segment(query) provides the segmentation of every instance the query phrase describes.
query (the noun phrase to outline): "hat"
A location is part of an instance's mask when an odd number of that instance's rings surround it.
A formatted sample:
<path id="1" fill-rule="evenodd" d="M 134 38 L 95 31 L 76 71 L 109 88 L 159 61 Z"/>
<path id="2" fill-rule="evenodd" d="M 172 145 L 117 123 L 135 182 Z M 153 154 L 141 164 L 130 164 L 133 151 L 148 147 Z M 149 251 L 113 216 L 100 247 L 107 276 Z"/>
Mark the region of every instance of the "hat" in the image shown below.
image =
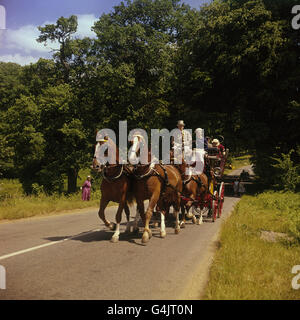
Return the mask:
<path id="1" fill-rule="evenodd" d="M 212 144 L 217 144 L 217 147 L 220 143 L 218 139 L 213 139 Z"/>
<path id="2" fill-rule="evenodd" d="M 179 120 L 177 123 L 177 126 L 181 125 L 184 126 L 185 126 L 185 125 L 183 120 Z"/>
<path id="3" fill-rule="evenodd" d="M 136 137 L 143 138 L 143 135 L 139 133 L 135 133 L 134 135 L 133 133 L 133 137 Z"/>
<path id="4" fill-rule="evenodd" d="M 89 176 L 88 174 L 87 178 L 91 178 L 90 174 Z"/>

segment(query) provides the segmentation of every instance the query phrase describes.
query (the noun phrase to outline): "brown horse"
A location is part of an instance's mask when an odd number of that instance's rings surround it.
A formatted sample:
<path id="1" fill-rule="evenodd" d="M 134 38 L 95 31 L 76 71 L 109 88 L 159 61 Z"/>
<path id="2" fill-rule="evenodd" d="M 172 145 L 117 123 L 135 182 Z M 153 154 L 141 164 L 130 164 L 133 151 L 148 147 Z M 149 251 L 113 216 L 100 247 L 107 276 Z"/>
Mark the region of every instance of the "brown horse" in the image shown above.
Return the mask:
<path id="1" fill-rule="evenodd" d="M 188 216 L 189 211 L 197 197 L 201 199 L 199 203 L 204 204 L 205 195 L 208 193 L 208 180 L 207 176 L 203 173 L 198 175 L 187 174 L 186 170 L 188 166 L 184 161 L 181 165 L 176 165 L 182 176 L 183 184 L 183 189 L 182 193 L 183 197 L 181 201 L 181 208 L 182 216 L 181 227 L 184 228 L 186 221 L 186 213 Z M 194 212 L 192 212 L 192 219 L 193 223 L 198 224 L 202 224 L 202 214 L 200 214 L 200 218 L 196 219 Z M 203 210 L 203 207 L 199 209 Z"/>
<path id="2" fill-rule="evenodd" d="M 131 203 L 133 198 L 130 191 L 131 183 L 130 173 L 126 165 L 119 164 L 119 151 L 110 138 L 107 142 L 99 142 L 98 141 L 99 145 L 106 143 L 113 145 L 116 149 L 116 164 L 108 164 L 100 166 L 96 158 L 94 158 L 93 164 L 93 168 L 97 170 L 100 168 L 101 173 L 102 171 L 103 178 L 100 189 L 101 189 L 101 195 L 100 206 L 98 214 L 100 218 L 109 229 L 115 231 L 111 239 L 112 242 L 118 242 L 119 238 L 120 230 L 120 225 L 122 214 L 123 208 L 125 211 L 127 219 L 127 223 L 126 232 L 130 231 L 130 213 L 129 208 L 127 203 Z M 110 201 L 119 203 L 115 219 L 116 219 L 116 224 L 111 222 L 106 219 L 104 211 Z"/>
<path id="3" fill-rule="evenodd" d="M 142 239 L 142 243 L 147 243 L 152 235 L 151 231 L 149 226 L 153 211 L 156 205 L 161 214 L 161 229 L 160 234 L 163 239 L 166 235 L 165 226 L 165 215 L 167 210 L 170 205 L 173 205 L 176 223 L 175 228 L 175 233 L 178 234 L 180 230 L 179 216 L 180 204 L 180 193 L 182 190 L 182 181 L 180 173 L 173 165 L 163 165 L 157 164 L 155 165 L 139 165 L 135 166 L 133 173 L 136 179 L 134 183 L 133 190 L 137 205 L 137 215 L 135 221 L 135 228 L 137 228 L 138 215 L 140 214 L 145 224 Z M 144 200 L 149 200 L 149 202 L 145 215 L 144 210 Z"/>

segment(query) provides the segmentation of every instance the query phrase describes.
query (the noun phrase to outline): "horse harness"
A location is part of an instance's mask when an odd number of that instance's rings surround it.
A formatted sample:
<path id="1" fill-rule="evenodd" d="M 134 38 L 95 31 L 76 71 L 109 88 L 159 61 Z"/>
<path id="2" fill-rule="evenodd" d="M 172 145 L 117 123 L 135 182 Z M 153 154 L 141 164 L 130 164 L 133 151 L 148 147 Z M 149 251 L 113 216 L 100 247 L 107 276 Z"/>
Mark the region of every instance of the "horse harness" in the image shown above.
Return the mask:
<path id="1" fill-rule="evenodd" d="M 116 176 L 111 177 L 107 176 L 106 171 L 108 167 L 105 165 L 102 171 L 102 175 L 105 180 L 109 182 L 111 182 L 115 181 L 121 177 L 123 175 L 129 177 L 130 175 L 131 174 L 126 165 L 122 164 L 123 165 L 115 165 L 115 167 L 120 166 L 121 166 L 120 171 Z"/>

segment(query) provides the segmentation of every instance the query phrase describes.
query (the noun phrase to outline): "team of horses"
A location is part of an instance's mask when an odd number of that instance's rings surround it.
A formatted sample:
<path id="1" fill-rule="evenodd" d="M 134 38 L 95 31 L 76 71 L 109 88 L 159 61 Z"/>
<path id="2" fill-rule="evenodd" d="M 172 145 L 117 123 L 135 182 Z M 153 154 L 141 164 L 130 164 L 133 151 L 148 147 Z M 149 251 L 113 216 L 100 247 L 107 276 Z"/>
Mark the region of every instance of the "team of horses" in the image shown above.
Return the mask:
<path id="1" fill-rule="evenodd" d="M 142 238 L 142 243 L 147 243 L 153 235 L 150 228 L 150 223 L 154 210 L 160 213 L 161 220 L 160 227 L 160 235 L 162 239 L 166 236 L 165 218 L 172 206 L 175 220 L 175 233 L 178 234 L 181 228 L 184 228 L 187 214 L 192 218 L 193 223 L 198 224 L 202 224 L 202 215 L 198 220 L 194 214 L 189 212 L 196 198 L 203 199 L 203 205 L 205 196 L 209 191 L 207 175 L 203 173 L 199 175 L 186 174 L 188 165 L 183 161 L 181 165 L 171 164 L 165 165 L 152 163 L 146 164 L 128 165 L 120 163 L 119 151 L 116 145 L 114 145 L 116 152 L 116 164 L 110 164 L 100 165 L 96 159 L 93 160 L 93 169 L 102 172 L 103 178 L 101 185 L 101 195 L 100 206 L 98 214 L 100 218 L 109 229 L 115 231 L 110 241 L 118 243 L 120 232 L 120 226 L 123 209 L 125 212 L 127 220 L 126 232 L 139 232 L 139 219 L 141 218 L 144 226 Z M 105 216 L 105 209 L 110 201 L 118 203 L 118 207 L 115 218 L 116 223 L 110 222 Z M 130 221 L 130 214 L 129 205 L 135 200 L 136 202 L 136 215 L 133 222 Z M 107 143 L 114 144 L 109 138 L 106 142 L 97 142 L 100 144 Z M 144 200 L 150 200 L 145 211 Z M 179 213 L 181 208 L 181 222 Z"/>

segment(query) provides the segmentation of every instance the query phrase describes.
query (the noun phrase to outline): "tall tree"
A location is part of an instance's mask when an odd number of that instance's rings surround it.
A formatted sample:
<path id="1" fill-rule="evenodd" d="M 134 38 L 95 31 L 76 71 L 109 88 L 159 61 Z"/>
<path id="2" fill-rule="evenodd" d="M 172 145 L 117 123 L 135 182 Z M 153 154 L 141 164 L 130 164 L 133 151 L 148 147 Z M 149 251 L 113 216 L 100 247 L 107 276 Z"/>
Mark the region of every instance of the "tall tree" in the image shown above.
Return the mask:
<path id="1" fill-rule="evenodd" d="M 93 28 L 98 38 L 95 44 L 95 49 L 98 59 L 103 59 L 107 67 L 117 71 L 129 70 L 125 73 L 131 77 L 127 80 L 133 84 L 129 93 L 124 97 L 117 93 L 114 100 L 110 100 L 105 116 L 115 120 L 113 126 L 119 120 L 127 119 L 131 127 L 143 127 L 147 129 L 161 126 L 164 122 L 164 118 L 169 116 L 169 105 L 168 96 L 171 89 L 171 80 L 173 76 L 173 59 L 176 48 L 176 19 L 187 11 L 188 7 L 180 4 L 180 1 L 162 0 L 140 0 L 132 1 L 128 0 L 115 7 L 112 13 L 102 15 Z M 120 99 L 119 103 L 114 101 Z"/>
<path id="2" fill-rule="evenodd" d="M 43 43 L 47 45 L 48 41 L 52 42 L 58 42 L 60 49 L 54 49 L 54 57 L 62 68 L 65 82 L 68 83 L 70 79 L 69 80 L 70 70 L 70 62 L 72 58 L 72 47 L 71 49 L 72 36 L 77 30 L 78 25 L 77 16 L 73 15 L 68 18 L 61 17 L 57 20 L 56 24 L 49 24 L 43 27 L 38 27 L 39 32 L 40 30 L 40 35 L 37 40 L 38 42 Z"/>

